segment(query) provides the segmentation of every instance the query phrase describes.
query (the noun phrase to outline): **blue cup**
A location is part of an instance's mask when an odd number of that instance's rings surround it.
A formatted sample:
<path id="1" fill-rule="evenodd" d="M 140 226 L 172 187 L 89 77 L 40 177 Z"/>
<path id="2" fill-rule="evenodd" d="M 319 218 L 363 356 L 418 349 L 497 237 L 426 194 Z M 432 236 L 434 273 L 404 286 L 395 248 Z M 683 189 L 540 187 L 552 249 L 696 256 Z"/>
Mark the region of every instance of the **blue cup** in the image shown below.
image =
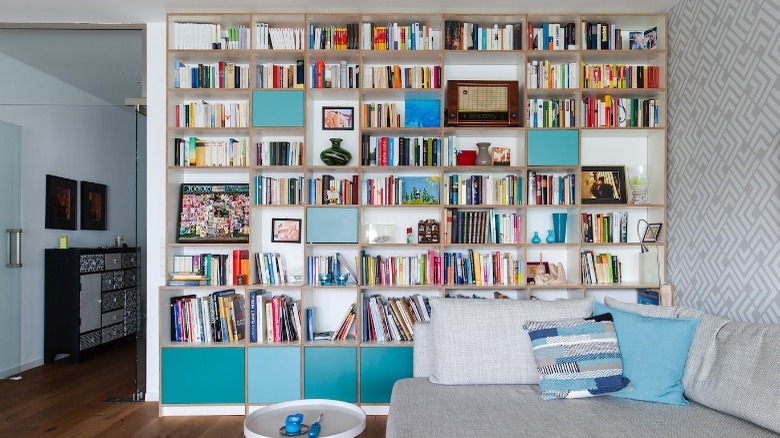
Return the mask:
<path id="1" fill-rule="evenodd" d="M 553 231 L 556 243 L 565 243 L 566 241 L 567 213 L 553 213 Z"/>
<path id="2" fill-rule="evenodd" d="M 288 415 L 285 422 L 285 433 L 289 435 L 296 434 L 300 434 L 302 421 L 303 421 L 303 415 L 299 413 L 296 414 Z"/>

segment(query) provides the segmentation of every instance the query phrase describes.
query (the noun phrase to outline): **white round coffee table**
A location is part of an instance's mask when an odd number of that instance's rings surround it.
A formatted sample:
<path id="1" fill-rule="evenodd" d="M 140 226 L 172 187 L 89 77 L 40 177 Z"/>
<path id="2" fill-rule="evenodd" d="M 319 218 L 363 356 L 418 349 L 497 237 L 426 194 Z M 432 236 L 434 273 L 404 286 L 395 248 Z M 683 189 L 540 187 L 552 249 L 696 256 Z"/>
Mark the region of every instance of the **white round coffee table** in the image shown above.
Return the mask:
<path id="1" fill-rule="evenodd" d="M 264 407 L 249 414 L 244 421 L 244 435 L 249 438 L 277 438 L 285 436 L 279 430 L 284 426 L 287 415 L 299 413 L 304 415 L 303 424 L 310 425 L 315 421 L 320 414 L 324 414 L 321 423 L 320 438 L 352 438 L 357 436 L 365 429 L 366 421 L 366 414 L 362 409 L 352 404 L 339 401 L 322 399 L 306 399 L 275 404 Z M 305 438 L 306 434 L 300 436 Z"/>

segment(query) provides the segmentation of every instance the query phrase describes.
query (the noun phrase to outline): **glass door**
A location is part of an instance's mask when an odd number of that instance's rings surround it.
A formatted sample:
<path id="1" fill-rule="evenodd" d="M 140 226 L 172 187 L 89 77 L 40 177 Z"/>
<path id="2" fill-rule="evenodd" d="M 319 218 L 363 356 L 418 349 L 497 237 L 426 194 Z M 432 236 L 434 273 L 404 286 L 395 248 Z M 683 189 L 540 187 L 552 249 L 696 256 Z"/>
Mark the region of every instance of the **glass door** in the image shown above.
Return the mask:
<path id="1" fill-rule="evenodd" d="M 135 401 L 141 401 L 145 399 L 146 385 L 146 284 L 145 265 L 147 229 L 146 223 L 147 185 L 146 156 L 147 152 L 146 139 L 147 130 L 146 105 L 137 105 L 136 110 L 136 258 L 137 262 L 136 303 L 137 326 L 136 335 L 136 389 L 133 397 Z"/>
<path id="2" fill-rule="evenodd" d="M 22 260 L 21 255 L 22 242 L 21 223 L 21 127 L 0 120 L 0 187 L 4 188 L 0 193 L 0 227 L 3 255 L 0 264 L 0 333 L 0 379 L 19 373 L 21 369 L 21 317 L 20 284 Z"/>

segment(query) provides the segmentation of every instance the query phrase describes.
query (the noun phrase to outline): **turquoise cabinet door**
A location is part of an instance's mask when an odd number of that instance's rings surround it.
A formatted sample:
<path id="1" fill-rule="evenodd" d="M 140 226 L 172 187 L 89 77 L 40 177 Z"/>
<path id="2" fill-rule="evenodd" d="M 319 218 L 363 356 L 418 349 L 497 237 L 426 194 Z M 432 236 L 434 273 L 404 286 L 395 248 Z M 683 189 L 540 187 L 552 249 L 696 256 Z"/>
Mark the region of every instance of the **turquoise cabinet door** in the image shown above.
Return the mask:
<path id="1" fill-rule="evenodd" d="M 355 404 L 357 397 L 357 353 L 355 347 L 311 347 L 305 348 L 304 359 L 304 398 L 318 398 L 338 400 Z"/>
<path id="2" fill-rule="evenodd" d="M 229 347 L 223 348 L 196 347 L 198 348 L 163 348 L 161 354 L 161 404 L 243 404 L 245 400 L 244 386 L 245 364 L 244 348 L 240 347 L 235 348 Z"/>
<path id="3" fill-rule="evenodd" d="M 579 133 L 577 130 L 565 129 L 545 129 L 541 130 L 528 130 L 528 166 L 575 166 L 579 165 Z"/>
<path id="4" fill-rule="evenodd" d="M 275 403 L 301 399 L 301 364 L 300 347 L 268 347 L 266 348 L 248 348 L 248 395 L 249 403 Z"/>
<path id="5" fill-rule="evenodd" d="M 253 91 L 252 110 L 252 126 L 261 127 L 273 127 L 278 126 L 301 127 L 304 125 L 304 96 L 302 90 L 264 90 L 262 91 Z"/>
<path id="6" fill-rule="evenodd" d="M 397 380 L 405 378 L 412 377 L 413 353 L 412 347 L 373 347 L 369 348 L 361 348 L 360 393 L 360 403 L 389 403 L 393 385 Z"/>

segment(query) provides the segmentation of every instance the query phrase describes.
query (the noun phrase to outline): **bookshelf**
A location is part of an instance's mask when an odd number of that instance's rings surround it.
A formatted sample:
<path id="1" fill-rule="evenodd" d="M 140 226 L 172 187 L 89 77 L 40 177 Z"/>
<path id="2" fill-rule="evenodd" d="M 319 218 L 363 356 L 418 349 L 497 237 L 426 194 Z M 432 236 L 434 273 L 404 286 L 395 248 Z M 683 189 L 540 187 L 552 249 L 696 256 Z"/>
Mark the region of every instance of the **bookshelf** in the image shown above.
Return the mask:
<path id="1" fill-rule="evenodd" d="M 665 226 L 649 257 L 640 256 L 641 244 L 636 228 L 645 222 L 666 224 L 666 15 L 657 15 L 304 14 L 169 14 L 168 89 L 166 271 L 171 274 L 175 256 L 244 251 L 251 255 L 247 283 L 221 286 L 165 286 L 160 289 L 161 415 L 196 413 L 247 413 L 267 404 L 299 398 L 332 398 L 360 404 L 370 413 L 385 413 L 394 380 L 411 375 L 411 341 L 379 341 L 369 326 L 367 300 L 397 303 L 405 298 L 456 297 L 543 299 L 610 296 L 628 301 L 636 300 L 636 288 L 659 286 L 655 274 L 664 279 L 666 252 Z M 223 289 L 234 289 L 248 311 L 253 290 L 264 289 L 266 299 L 283 296 L 298 306 L 302 336 L 296 340 L 269 342 L 260 328 L 256 342 L 245 336 L 233 342 L 171 342 L 170 302 L 185 296 L 206 297 Z M 179 190 L 182 183 L 248 184 L 250 188 L 249 243 L 178 243 Z M 442 114 L 447 104 L 447 80 L 518 81 L 520 127 L 450 126 Z M 651 164 L 649 204 L 625 203 L 583 203 L 583 167 L 638 165 Z M 582 281 L 581 254 L 588 251 L 618 257 L 622 281 L 591 284 Z M 608 242 L 583 239 L 582 220 L 616 216 L 624 218 L 625 238 Z M 476 142 L 487 142 L 509 155 L 503 166 L 459 164 L 453 150 L 476 150 Z M 468 241 L 449 228 L 453 216 L 477 225 L 490 219 L 508 235 Z M 356 272 L 359 283 L 320 285 L 312 265 L 323 271 L 336 254 Z M 442 267 L 472 252 L 483 261 L 484 279 L 468 285 Z M 254 254 L 276 254 L 288 270 L 284 283 L 259 284 Z M 568 282 L 558 285 L 528 284 L 528 261 L 564 266 Z M 308 340 L 306 324 L 308 308 L 315 310 L 314 333 L 337 331 L 351 308 L 355 314 L 344 340 Z M 529 197 L 529 175 L 548 175 L 561 194 L 543 203 Z M 353 129 L 324 130 L 323 108 L 353 108 Z M 217 35 L 225 29 L 227 49 L 192 48 L 181 40 L 200 32 Z M 336 136 L 352 158 L 345 166 L 327 166 L 319 157 Z M 225 386 L 190 389 L 207 371 L 208 364 L 227 370 L 232 379 Z M 300 243 L 280 242 L 274 235 L 275 218 L 300 222 Z M 629 35 L 656 28 L 656 48 L 630 51 Z M 204 109 L 190 106 L 204 101 L 212 111 L 230 116 L 193 124 L 181 114 L 184 107 L 200 116 Z M 545 244 L 546 231 L 553 229 L 553 214 L 566 213 L 566 235 L 563 241 Z M 417 242 L 419 220 L 439 221 L 439 241 Z M 391 225 L 393 234 L 380 241 L 368 241 L 364 234 L 366 225 Z M 600 32 L 599 23 L 613 37 L 612 48 L 594 49 L 589 34 Z M 183 162 L 191 143 L 221 151 Z M 404 274 L 369 282 L 366 276 L 384 272 L 378 266 L 401 267 Z M 323 187 L 332 181 L 341 203 L 323 203 Z M 213 72 L 229 71 L 240 77 L 232 82 L 212 81 Z M 642 88 L 632 87 L 638 66 L 650 73 Z M 230 84 L 234 87 L 191 87 L 195 84 Z M 538 43 L 547 36 L 553 40 L 546 48 Z M 606 83 L 611 74 L 627 80 Z M 625 108 L 636 108 L 633 118 L 626 116 Z M 530 243 L 536 231 L 543 242 Z M 411 227 L 413 243 L 405 243 Z"/>

